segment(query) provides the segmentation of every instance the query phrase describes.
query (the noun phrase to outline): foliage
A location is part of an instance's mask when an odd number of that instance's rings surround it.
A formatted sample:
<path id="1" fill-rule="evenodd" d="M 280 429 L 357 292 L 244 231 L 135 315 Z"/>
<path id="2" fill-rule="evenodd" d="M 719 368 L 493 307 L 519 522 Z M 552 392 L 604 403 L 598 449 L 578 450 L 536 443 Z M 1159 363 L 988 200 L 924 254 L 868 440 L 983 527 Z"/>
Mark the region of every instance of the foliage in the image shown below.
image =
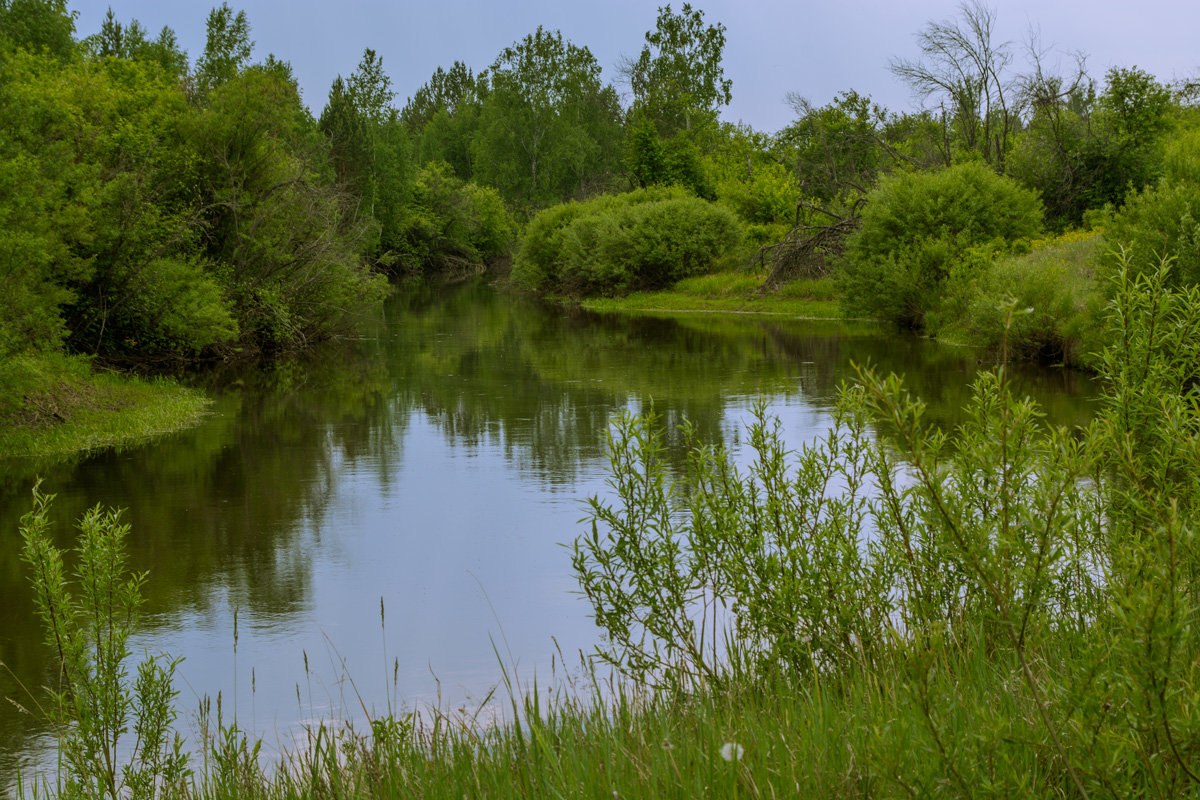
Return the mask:
<path id="1" fill-rule="evenodd" d="M 423 165 L 435 162 L 449 163 L 457 176 L 465 181 L 471 179 L 473 174 L 472 140 L 478 125 L 481 104 L 488 91 L 488 78 L 486 69 L 477 76 L 461 62 L 456 61 L 448 71 L 438 67 L 428 82 L 419 89 L 400 112 L 400 119 L 414 137 L 416 162 Z"/>
<path id="2" fill-rule="evenodd" d="M 67 10 L 67 0 L 0 0 L 0 53 L 8 46 L 24 49 L 34 54 L 45 54 L 60 59 L 67 59 L 77 51 L 74 39 L 76 13 Z"/>
<path id="3" fill-rule="evenodd" d="M 0 335 L 11 350 L 66 342 L 89 352 L 117 353 L 135 343 L 147 353 L 193 351 L 231 338 L 236 331 L 219 289 L 196 260 L 195 210 L 180 196 L 179 183 L 186 178 L 193 155 L 187 142 L 187 109 L 180 93 L 155 63 L 118 61 L 62 65 L 31 58 L 14 58 L 7 63 L 8 78 L 0 88 L 0 103 L 6 110 L 3 125 L 9 156 L 1 180 L 13 182 L 13 192 L 0 201 L 0 214 L 8 216 L 13 230 L 0 244 L 0 261 L 6 261 L 19 334 Z"/>
<path id="4" fill-rule="evenodd" d="M 1200 139 L 1200 134 L 1192 130 L 1180 136 L 1167 147 L 1164 162 L 1165 174 L 1157 184 L 1130 195 L 1121 210 L 1103 216 L 1103 224 L 1108 238 L 1129 248 L 1132 263 L 1138 271 L 1153 271 L 1156 261 L 1164 256 L 1176 260 L 1172 278 L 1176 285 L 1200 285 L 1200 159 L 1195 148 Z"/>
<path id="5" fill-rule="evenodd" d="M 64 565 L 63 553 L 50 542 L 48 514 L 52 497 L 34 490 L 34 509 L 22 519 L 23 559 L 28 566 L 47 644 L 56 654 L 58 683 L 50 687 L 50 702 L 45 712 L 57 733 L 66 773 L 65 795 L 92 798 L 151 798 L 174 794 L 189 775 L 182 739 L 173 729 L 175 719 L 173 677 L 178 661 L 150 655 L 138 666 L 136 678 L 129 677 L 129 638 L 136 629 L 146 575 L 127 572 L 124 540 L 130 528 L 120 522 L 120 513 L 95 507 L 81 519 L 73 590 Z M 132 755 L 123 763 L 122 739 L 132 725 L 134 736 Z"/>
<path id="6" fill-rule="evenodd" d="M 688 131 L 714 122 L 720 106 L 730 103 L 732 81 L 724 77 L 722 61 L 725 44 L 725 28 L 723 24 L 705 25 L 703 11 L 685 2 L 679 14 L 672 12 L 670 5 L 659 7 L 655 30 L 645 33 L 645 43 L 638 58 L 625 66 L 634 96 L 633 115 L 650 120 L 664 137 L 670 138 L 681 131 Z"/>
<path id="7" fill-rule="evenodd" d="M 311 121 L 303 115 L 295 84 L 268 70 L 254 68 L 216 89 L 200 112 L 194 140 L 199 159 L 198 175 L 207 209 L 203 254 L 233 300 L 240 330 L 251 333 L 255 345 L 271 349 L 296 347 L 329 333 L 345 321 L 346 313 L 382 297 L 382 279 L 370 272 L 359 257 L 364 231 L 346 209 L 342 197 L 324 182 L 307 153 Z"/>
<path id="8" fill-rule="evenodd" d="M 640 189 L 627 194 L 597 197 L 587 203 L 569 204 L 545 210 L 531 220 L 514 263 L 513 280 L 530 289 L 577 295 L 624 293 L 632 289 L 662 287 L 700 271 L 741 242 L 742 230 L 728 210 L 689 195 L 683 189 Z"/>
<path id="9" fill-rule="evenodd" d="M 939 336 L 962 339 L 1004 358 L 1076 366 L 1091 365 L 1088 359 L 1101 350 L 1103 287 L 1096 274 L 1104 241 L 1097 233 L 1068 233 L 1047 242 L 1035 242 L 1030 252 L 986 261 L 978 270 L 966 275 L 952 275 L 947 286 L 945 299 L 935 316 Z"/>
<path id="10" fill-rule="evenodd" d="M 365 248 L 380 261 L 390 260 L 388 253 L 401 247 L 403 219 L 411 199 L 412 182 L 410 145 L 407 133 L 391 103 L 394 93 L 379 56 L 368 47 L 355 71 L 344 81 L 340 75 L 333 81 L 327 103 L 318 122 L 318 128 L 328 139 L 337 184 L 357 202 L 351 218 L 372 233 Z"/>
<path id="11" fill-rule="evenodd" d="M 1169 91 L 1142 70 L 1113 68 L 1108 72 L 1106 87 L 1098 98 L 1090 83 L 1081 78 L 1065 89 L 1058 79 L 1043 79 L 1032 88 L 1033 114 L 1027 128 L 1017 140 L 1011 160 L 1011 173 L 1043 195 L 1049 224 L 1060 227 L 1081 222 L 1087 209 L 1097 209 L 1109 204 L 1120 207 L 1131 189 L 1136 191 L 1154 183 L 1160 175 L 1163 143 L 1174 113 Z"/>
<path id="12" fill-rule="evenodd" d="M 244 10 L 234 13 L 226 1 L 221 6 L 210 11 L 206 24 L 206 42 L 204 51 L 197 61 L 195 78 L 197 91 L 202 96 L 232 79 L 247 66 L 254 44 L 250 39 L 250 27 Z"/>
<path id="13" fill-rule="evenodd" d="M 418 175 L 411 204 L 406 211 L 401 242 L 398 248 L 396 268 L 411 274 L 455 273 L 466 267 L 477 267 L 507 254 L 514 234 L 514 222 L 497 190 L 458 179 L 446 163 L 434 162 L 424 167 Z"/>
<path id="14" fill-rule="evenodd" d="M 486 94 L 487 84 L 487 71 L 482 72 L 478 77 L 462 61 L 455 61 L 448 71 L 439 66 L 427 82 L 416 91 L 413 97 L 409 98 L 401 112 L 401 119 L 413 134 L 419 134 L 429 125 L 437 114 L 444 111 L 452 117 L 465 107 L 479 102 L 481 95 Z"/>
<path id="15" fill-rule="evenodd" d="M 977 154 L 1003 174 L 1012 135 L 1020 123 L 1013 103 L 1014 78 L 1006 72 L 1012 61 L 1011 43 L 993 41 L 997 13 L 979 0 L 971 0 L 960 5 L 960 21 L 929 22 L 916 36 L 921 56 L 916 59 L 893 59 L 889 69 L 923 99 L 936 98 L 945 135 L 967 154 Z"/>
<path id="16" fill-rule="evenodd" d="M 490 89 L 482 106 L 473 147 L 473 174 L 477 180 L 498 188 L 508 201 L 533 208 L 589 195 L 606 187 L 619 154 L 619 106 L 614 89 L 600 83 L 600 67 L 589 50 L 566 41 L 560 33 L 539 29 L 504 50 L 489 69 Z"/>
<path id="17" fill-rule="evenodd" d="M 1188 631 L 1200 604 L 1194 577 L 1199 552 L 1195 526 L 1200 507 L 1200 416 L 1195 402 L 1200 293 L 1167 290 L 1164 267 L 1145 278 L 1118 271 L 1107 323 L 1112 343 L 1100 359 L 1108 390 L 1097 423 L 1079 432 L 1042 426 L 1036 405 L 1013 397 L 1004 368 L 977 379 L 965 422 L 946 434 L 926 426 L 923 406 L 905 393 L 898 380 L 864 371 L 860 384 L 843 392 L 835 428 L 826 439 L 787 453 L 776 424 L 759 412 L 749 430 L 750 466 L 729 451 L 693 443 L 686 470 L 673 478 L 662 456 L 661 432 L 653 418 L 621 418 L 611 445 L 611 495 L 591 500 L 591 530 L 574 543 L 574 566 L 607 638 L 598 653 L 638 681 L 721 694 L 782 679 L 818 698 L 814 729 L 822 729 L 833 708 L 853 713 L 867 753 L 918 750 L 883 772 L 849 768 L 883 795 L 909 796 L 922 786 L 950 797 L 1003 793 L 1131 796 L 1151 786 L 1166 795 L 1185 794 L 1194 780 L 1200 721 L 1190 703 L 1198 645 Z M 882 704 L 864 722 L 863 690 Z M 977 786 L 980 765 L 986 765 L 987 788 Z"/>
<path id="18" fill-rule="evenodd" d="M 844 263 L 844 302 L 847 312 L 890 320 L 900 325 L 918 328 L 925 324 L 925 314 L 938 304 L 945 281 L 955 269 L 961 269 L 970 248 L 983 246 L 1003 252 L 1017 241 L 1035 235 L 1040 227 L 1042 208 L 1035 194 L 979 163 L 958 165 L 935 173 L 898 174 L 885 179 L 868 197 L 860 229 L 849 238 Z"/>
<path id="19" fill-rule="evenodd" d="M 187 55 L 179 47 L 176 35 L 169 27 L 164 26 L 156 39 L 150 40 L 144 27 L 135 19 L 125 26 L 120 23 L 110 7 L 99 32 L 85 38 L 79 45 L 93 58 L 110 58 L 155 62 L 165 73 L 180 80 L 186 75 L 188 67 Z"/>
<path id="20" fill-rule="evenodd" d="M 799 118 L 777 134 L 772 148 L 793 168 L 802 191 L 817 200 L 825 203 L 867 193 L 874 184 L 879 173 L 891 161 L 882 144 L 881 136 L 886 120 L 886 112 L 867 97 L 851 90 L 838 94 L 829 105 L 817 108 L 798 95 L 790 98 Z"/>
<path id="21" fill-rule="evenodd" d="M 714 192 L 703 167 L 700 150 L 690 136 L 680 134 L 670 138 L 664 138 L 651 121 L 641 115 L 634 115 L 626 127 L 625 166 L 635 184 L 643 188 L 653 186 L 680 186 L 700 197 L 713 200 Z"/>

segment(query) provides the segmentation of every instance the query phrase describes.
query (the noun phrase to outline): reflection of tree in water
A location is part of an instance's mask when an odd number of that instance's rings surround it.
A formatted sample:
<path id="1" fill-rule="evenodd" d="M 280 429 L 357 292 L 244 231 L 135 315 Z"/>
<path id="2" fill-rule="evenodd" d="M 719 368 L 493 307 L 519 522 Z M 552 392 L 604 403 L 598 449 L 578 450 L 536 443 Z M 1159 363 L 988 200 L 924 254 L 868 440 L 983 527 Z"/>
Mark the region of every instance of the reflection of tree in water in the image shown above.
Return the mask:
<path id="1" fill-rule="evenodd" d="M 707 440 L 718 441 L 729 395 L 788 392 L 795 387 L 797 365 L 765 357 L 761 346 L 749 339 L 648 317 L 604 316 L 579 311 L 568 312 L 524 299 L 500 296 L 486 286 L 465 287 L 434 300 L 397 298 L 389 307 L 389 323 L 398 332 L 392 342 L 397 391 L 409 394 L 454 443 L 471 446 L 484 442 L 503 448 L 509 458 L 551 484 L 570 484 L 582 464 L 602 458 L 611 415 L 624 408 L 653 409 L 664 416 L 673 437 L 675 424 L 688 417 Z"/>
<path id="2" fill-rule="evenodd" d="M 153 625 L 155 612 L 205 611 L 214 598 L 230 597 L 250 613 L 275 614 L 293 612 L 310 593 L 312 565 L 304 543 L 317 536 L 341 466 L 369 457 L 382 465 L 395 463 L 406 412 L 389 404 L 379 349 L 340 347 L 333 358 L 328 352 L 258 370 L 206 376 L 216 401 L 202 425 L 141 448 L 112 452 L 42 470 L 43 490 L 58 494 L 53 508 L 55 537 L 59 547 L 72 547 L 76 520 L 95 503 L 124 508 L 129 535 L 130 568 L 152 576 L 145 586 L 147 623 Z M 33 476 L 8 481 L 0 498 L 0 648 L 0 659 L 14 674 L 0 669 L 0 697 L 22 698 L 18 682 L 36 691 L 48 682 L 49 656 L 44 648 L 20 554 L 19 519 L 29 509 Z M 0 705 L 0 773 L 5 753 L 16 753 L 33 720 L 17 715 L 7 701 Z"/>
<path id="3" fill-rule="evenodd" d="M 899 335 L 877 326 L 747 316 L 677 315 L 666 317 L 596 314 L 550 307 L 530 300 L 499 295 L 484 284 L 476 284 L 437 294 L 426 291 L 396 297 L 388 307 L 388 320 L 396 335 L 388 343 L 396 391 L 426 412 L 453 445 L 474 446 L 484 442 L 501 447 L 514 462 L 551 484 L 570 485 L 582 464 L 603 458 L 605 437 L 613 414 L 622 409 L 654 410 L 663 417 L 669 452 L 679 452 L 678 423 L 690 419 L 703 441 L 721 441 L 730 398 L 800 396 L 820 409 L 833 407 L 840 384 L 853 376 L 853 363 L 905 375 L 907 388 L 927 403 L 927 421 L 944 427 L 958 423 L 978 366 L 975 351 Z M 1079 397 L 1091 393 L 1091 383 L 1068 371 L 1012 369 L 1018 391 L 1031 393 L 1046 409 L 1051 422 L 1074 425 L 1091 415 Z"/>

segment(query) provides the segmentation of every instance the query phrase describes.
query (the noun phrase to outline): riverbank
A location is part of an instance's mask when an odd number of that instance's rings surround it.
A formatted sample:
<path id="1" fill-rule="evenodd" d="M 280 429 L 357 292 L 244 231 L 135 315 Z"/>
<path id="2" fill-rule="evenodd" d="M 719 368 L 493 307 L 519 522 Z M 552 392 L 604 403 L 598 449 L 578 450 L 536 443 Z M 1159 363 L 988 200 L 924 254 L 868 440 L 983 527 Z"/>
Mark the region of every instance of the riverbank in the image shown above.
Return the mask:
<path id="1" fill-rule="evenodd" d="M 836 287 L 831 279 L 795 281 L 774 291 L 762 291 L 765 274 L 737 272 L 722 272 L 681 280 L 669 289 L 652 292 L 638 292 L 621 297 L 588 298 L 580 302 L 582 307 L 600 312 L 711 312 L 776 314 L 808 319 L 841 319 L 845 316 L 839 310 Z"/>
<path id="2" fill-rule="evenodd" d="M 93 370 L 86 359 L 56 354 L 13 358 L 0 367 L 0 458 L 31 458 L 56 459 L 108 447 L 119 447 L 190 427 L 202 417 L 210 403 L 203 393 L 163 378 L 148 380 L 122 374 Z"/>

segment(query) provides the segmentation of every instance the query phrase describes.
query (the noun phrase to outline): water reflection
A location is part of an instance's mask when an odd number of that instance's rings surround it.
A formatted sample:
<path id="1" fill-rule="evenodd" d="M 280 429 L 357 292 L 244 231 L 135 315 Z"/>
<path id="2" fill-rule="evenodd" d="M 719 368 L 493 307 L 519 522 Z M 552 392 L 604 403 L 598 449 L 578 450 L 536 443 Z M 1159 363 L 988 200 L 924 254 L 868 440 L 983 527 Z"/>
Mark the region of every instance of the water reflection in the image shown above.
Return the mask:
<path id="1" fill-rule="evenodd" d="M 47 468 L 22 464 L 0 465 L 0 661 L 0 696 L 22 698 L 22 688 L 45 684 L 48 666 L 19 557 L 17 520 L 27 509 L 35 472 L 58 497 L 55 507 L 59 545 L 70 543 L 73 520 L 95 502 L 127 508 L 133 569 L 149 571 L 147 621 L 140 644 L 186 657 L 181 669 L 184 706 L 221 691 L 227 711 L 272 741 L 304 720 L 354 713 L 360 707 L 482 697 L 499 674 L 496 653 L 515 660 L 526 675 L 545 668 L 556 645 L 568 654 L 590 647 L 596 635 L 560 544 L 575 537 L 583 496 L 604 490 L 604 439 L 615 411 L 653 408 L 665 418 L 676 458 L 681 454 L 674 424 L 687 417 L 706 440 L 730 440 L 754 399 L 766 396 L 793 444 L 827 427 L 837 388 L 861 362 L 906 375 L 909 387 L 928 403 L 931 421 L 956 422 L 977 365 L 975 353 L 859 326 L 731 316 L 603 316 L 548 307 L 475 284 L 402 293 L 391 299 L 363 338 L 265 369 L 206 374 L 204 384 L 217 401 L 201 426 L 147 446 Z M 1087 419 L 1091 386 L 1068 372 L 1022 370 L 1016 380 L 1044 405 L 1051 420 L 1069 425 Z M 0 707 L 0 775 L 8 774 L 40 728 L 4 703 Z M 234 651 L 233 608 L 238 609 L 239 631 Z"/>

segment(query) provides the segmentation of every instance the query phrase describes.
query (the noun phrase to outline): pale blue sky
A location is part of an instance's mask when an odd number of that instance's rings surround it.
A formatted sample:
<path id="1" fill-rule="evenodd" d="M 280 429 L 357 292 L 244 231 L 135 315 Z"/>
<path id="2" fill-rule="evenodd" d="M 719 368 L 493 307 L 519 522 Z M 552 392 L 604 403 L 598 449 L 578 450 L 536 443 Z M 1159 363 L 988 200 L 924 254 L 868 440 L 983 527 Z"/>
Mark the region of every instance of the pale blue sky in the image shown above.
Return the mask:
<path id="1" fill-rule="evenodd" d="M 258 59 L 269 53 L 292 63 L 307 104 L 318 114 L 334 76 L 352 72 L 366 46 L 377 50 L 397 90 L 399 107 L 436 69 L 460 59 L 477 71 L 488 66 L 501 49 L 543 25 L 592 50 L 610 81 L 622 56 L 637 56 L 646 30 L 653 28 L 659 3 L 652 0 L 480 2 L 476 0 L 417 2 L 408 0 L 230 0 L 231 7 L 247 11 Z M 915 56 L 914 34 L 928 21 L 954 18 L 959 11 L 956 0 L 869 1 L 865 0 L 698 0 L 708 20 L 727 26 L 726 75 L 733 80 L 733 103 L 722 116 L 773 133 L 793 119 L 784 94 L 793 90 L 822 105 L 841 89 L 854 88 L 895 111 L 915 107 L 907 89 L 887 71 L 888 58 Z M 1200 3 L 1195 0 L 1094 0 L 1003 0 L 990 4 L 997 12 L 1000 38 L 1014 40 L 1023 64 L 1022 41 L 1031 25 L 1040 26 L 1043 42 L 1061 52 L 1080 50 L 1088 54 L 1089 71 L 1099 79 L 1110 66 L 1140 66 L 1164 80 L 1200 75 Z M 113 10 L 122 22 L 136 17 L 153 33 L 170 24 L 193 59 L 203 49 L 205 16 L 214 3 L 209 0 L 112 0 Z M 110 2 L 106 0 L 73 0 L 80 37 L 96 31 Z"/>

